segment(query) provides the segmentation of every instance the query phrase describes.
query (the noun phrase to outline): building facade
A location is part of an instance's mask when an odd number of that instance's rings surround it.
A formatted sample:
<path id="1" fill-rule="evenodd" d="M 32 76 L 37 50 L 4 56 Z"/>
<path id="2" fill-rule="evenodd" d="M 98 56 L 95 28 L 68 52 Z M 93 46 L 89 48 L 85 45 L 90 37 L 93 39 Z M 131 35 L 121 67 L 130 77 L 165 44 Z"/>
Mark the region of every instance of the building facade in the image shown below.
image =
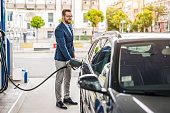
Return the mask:
<path id="1" fill-rule="evenodd" d="M 142 8 L 144 7 L 144 0 L 117 0 L 113 5 L 114 8 L 123 10 L 124 12 L 133 23 L 135 17 L 136 17 L 137 14 L 142 12 Z"/>
<path id="2" fill-rule="evenodd" d="M 170 32 L 170 0 L 118 0 L 112 5 L 114 8 L 121 9 L 124 11 L 124 12 L 132 22 L 133 22 L 137 15 L 137 14 L 142 13 L 142 9 L 150 4 L 155 5 L 153 6 L 158 6 L 163 5 L 167 7 L 167 14 L 169 15 L 161 16 L 158 21 L 159 25 L 160 26 L 155 26 L 156 30 L 160 31 L 161 32 L 165 31 L 166 29 L 167 31 L 167 26 Z"/>
<path id="3" fill-rule="evenodd" d="M 30 26 L 30 23 L 32 19 L 32 17 L 36 16 L 40 16 L 44 20 L 45 24 L 41 29 L 39 29 L 38 37 L 42 39 L 49 38 L 53 36 L 55 28 L 59 23 L 59 19 L 61 19 L 62 18 L 61 13 L 63 9 L 71 9 L 73 14 L 73 19 L 74 23 L 73 25 L 74 29 L 74 33 L 77 35 L 81 35 L 85 32 L 90 35 L 92 30 L 91 23 L 87 21 L 84 17 L 84 16 L 90 8 L 91 9 L 97 9 L 103 12 L 105 17 L 106 13 L 105 1 L 101 0 L 6 0 L 6 31 L 10 32 L 12 37 L 20 37 L 22 33 L 26 31 L 30 36 L 35 36 L 35 29 Z M 99 23 L 98 27 L 102 30 L 106 29 L 105 26 L 105 19 L 104 22 Z"/>
<path id="4" fill-rule="evenodd" d="M 163 32 L 167 30 L 170 31 L 170 0 L 148 0 L 150 1 L 145 1 L 144 4 L 144 6 L 149 6 L 147 5 L 151 4 L 155 6 L 161 6 L 162 5 L 166 7 L 167 8 L 167 12 L 166 10 L 167 15 L 161 16 L 158 20 L 158 25 L 160 26 L 155 26 L 155 30 L 158 31 Z"/>

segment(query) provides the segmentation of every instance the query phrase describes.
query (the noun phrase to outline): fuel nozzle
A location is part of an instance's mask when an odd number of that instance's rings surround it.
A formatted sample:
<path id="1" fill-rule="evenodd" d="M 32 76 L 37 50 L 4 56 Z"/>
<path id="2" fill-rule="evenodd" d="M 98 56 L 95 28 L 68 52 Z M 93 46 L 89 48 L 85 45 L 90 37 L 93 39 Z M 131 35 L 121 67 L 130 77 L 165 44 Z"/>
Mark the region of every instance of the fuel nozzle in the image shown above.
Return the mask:
<path id="1" fill-rule="evenodd" d="M 83 62 L 77 59 L 71 58 L 69 62 L 69 66 L 70 65 L 74 68 L 80 68 L 78 67 L 82 66 Z"/>

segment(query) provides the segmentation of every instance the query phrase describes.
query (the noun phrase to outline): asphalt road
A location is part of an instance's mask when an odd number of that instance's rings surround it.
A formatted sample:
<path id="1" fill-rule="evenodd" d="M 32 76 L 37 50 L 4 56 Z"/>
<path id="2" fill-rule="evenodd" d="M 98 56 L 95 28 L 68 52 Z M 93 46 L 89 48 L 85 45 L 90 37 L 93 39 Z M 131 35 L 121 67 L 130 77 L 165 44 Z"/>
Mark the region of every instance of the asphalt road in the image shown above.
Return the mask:
<path id="1" fill-rule="evenodd" d="M 55 67 L 54 52 L 48 52 L 44 53 L 40 52 L 34 52 L 36 53 L 32 52 L 28 53 L 26 52 L 22 53 L 24 52 L 18 52 L 13 54 L 13 58 L 14 68 L 22 68 L 27 70 L 28 72 L 28 77 L 31 78 L 43 78 L 48 76 L 53 72 L 56 70 Z M 86 52 L 77 52 L 76 54 L 76 58 L 80 60 L 88 53 Z M 73 74 L 73 76 L 78 76 L 75 74 Z"/>

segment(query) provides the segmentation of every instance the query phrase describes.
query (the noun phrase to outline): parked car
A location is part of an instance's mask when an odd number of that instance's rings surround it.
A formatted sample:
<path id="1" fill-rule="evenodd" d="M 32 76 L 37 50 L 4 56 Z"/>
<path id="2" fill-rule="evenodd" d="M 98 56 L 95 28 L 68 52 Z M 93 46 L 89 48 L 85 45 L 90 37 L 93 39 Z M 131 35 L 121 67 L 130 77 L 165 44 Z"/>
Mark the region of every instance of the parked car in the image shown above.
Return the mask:
<path id="1" fill-rule="evenodd" d="M 80 70 L 78 82 L 80 86 L 80 109 L 81 113 L 155 113 L 170 113 L 170 55 L 170 34 L 159 34 L 153 33 L 143 34 L 139 33 L 133 34 L 120 34 L 117 32 L 108 32 L 95 39 L 90 49 L 86 58 L 84 59 L 84 63 Z"/>

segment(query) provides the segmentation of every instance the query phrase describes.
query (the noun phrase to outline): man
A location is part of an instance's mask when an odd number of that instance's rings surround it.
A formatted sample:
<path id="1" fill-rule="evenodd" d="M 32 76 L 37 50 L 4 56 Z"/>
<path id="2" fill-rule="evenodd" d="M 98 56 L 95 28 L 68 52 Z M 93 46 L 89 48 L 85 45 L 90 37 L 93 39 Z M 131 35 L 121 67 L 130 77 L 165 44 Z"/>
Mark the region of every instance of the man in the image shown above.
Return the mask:
<path id="1" fill-rule="evenodd" d="M 26 29 L 24 29 L 23 35 L 24 43 L 26 43 L 26 39 L 27 35 Z"/>
<path id="2" fill-rule="evenodd" d="M 56 44 L 55 61 L 56 69 L 58 69 L 66 65 L 68 65 L 67 64 L 71 58 L 75 58 L 75 55 L 73 41 L 73 32 L 71 23 L 72 17 L 71 10 L 67 9 L 64 9 L 62 12 L 62 22 L 57 26 L 55 30 Z M 55 86 L 56 102 L 57 100 L 56 106 L 63 109 L 67 109 L 66 105 L 64 103 L 70 104 L 72 105 L 76 105 L 79 103 L 72 101 L 72 99 L 70 97 L 70 87 L 71 71 L 71 67 L 69 67 L 64 69 L 63 69 L 58 72 L 57 71 L 56 77 Z M 64 98 L 62 103 L 61 94 L 61 87 L 63 80 L 64 78 Z"/>

